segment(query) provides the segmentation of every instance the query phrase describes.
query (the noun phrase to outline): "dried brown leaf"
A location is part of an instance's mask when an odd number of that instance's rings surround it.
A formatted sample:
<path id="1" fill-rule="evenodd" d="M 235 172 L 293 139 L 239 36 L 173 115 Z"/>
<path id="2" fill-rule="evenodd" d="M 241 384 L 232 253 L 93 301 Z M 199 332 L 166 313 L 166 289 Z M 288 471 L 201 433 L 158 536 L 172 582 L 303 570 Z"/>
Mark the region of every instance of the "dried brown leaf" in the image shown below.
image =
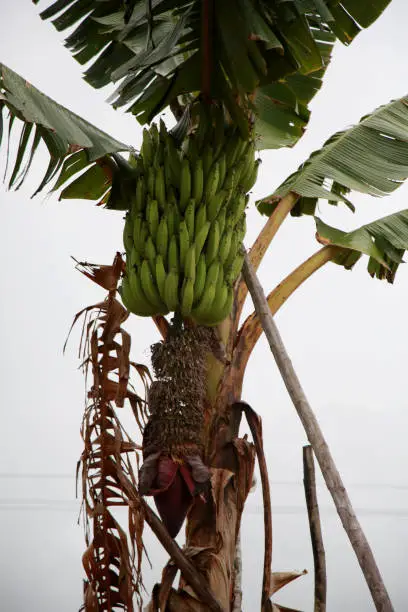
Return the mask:
<path id="1" fill-rule="evenodd" d="M 76 269 L 86 276 L 88 278 L 99 285 L 107 291 L 111 291 L 116 289 L 118 281 L 122 272 L 125 268 L 125 265 L 119 253 L 118 252 L 112 265 L 100 265 L 83 262 L 78 262 L 75 258 L 71 257 L 76 263 Z"/>
<path id="2" fill-rule="evenodd" d="M 298 578 L 307 574 L 308 573 L 306 569 L 302 571 L 274 572 L 271 573 L 271 585 L 270 596 L 271 596 L 291 582 Z"/>
<path id="3" fill-rule="evenodd" d="M 226 487 L 233 477 L 234 473 L 228 470 L 220 468 L 210 468 L 211 478 L 211 485 L 212 495 L 216 511 L 217 530 L 220 534 L 223 530 L 223 526 L 221 522 L 224 518 L 224 492 Z"/>
<path id="4" fill-rule="evenodd" d="M 188 593 L 184 590 L 179 592 L 173 590 L 169 598 L 168 605 L 168 612 L 208 612 L 208 606 L 200 603 L 197 599 Z"/>
<path id="5" fill-rule="evenodd" d="M 97 598 L 96 594 L 91 585 L 88 581 L 84 581 L 84 606 L 82 609 L 86 610 L 86 612 L 99 612 L 99 607 Z"/>
<path id="6" fill-rule="evenodd" d="M 245 402 L 240 401 L 234 405 L 240 407 L 245 413 L 248 424 L 253 438 L 259 465 L 262 486 L 264 517 L 264 529 L 265 537 L 262 594 L 262 604 L 264 608 L 269 606 L 268 600 L 270 595 L 271 583 L 270 569 L 272 564 L 272 514 L 270 494 L 270 488 L 266 461 L 263 448 L 262 423 L 261 419 L 253 409 Z M 252 485 L 253 476 L 253 472 L 249 475 L 252 481 L 246 483 L 247 485 L 246 494 L 248 494 Z"/>
<path id="7" fill-rule="evenodd" d="M 158 601 L 159 607 L 160 612 L 165 612 L 168 601 L 172 588 L 173 583 L 178 571 L 178 569 L 176 565 L 169 563 L 167 563 L 163 570 L 162 575 L 162 579 L 159 591 Z"/>
<path id="8" fill-rule="evenodd" d="M 130 361 L 129 357 L 131 344 L 131 339 L 128 333 L 121 329 L 120 331 L 121 335 L 122 343 L 120 350 L 117 350 L 118 360 L 118 370 L 119 382 L 115 402 L 118 407 L 123 407 L 127 392 L 128 383 L 129 379 Z"/>
<path id="9" fill-rule="evenodd" d="M 88 579 L 84 593 L 84 611 L 110 612 L 118 609 L 133 612 L 133 597 L 135 593 L 141 610 L 141 561 L 143 550 L 143 532 L 144 514 L 140 506 L 130 455 L 137 459 L 137 452 L 141 448 L 127 437 L 113 409 L 112 402 L 121 407 L 127 397 L 140 425 L 144 418 L 145 412 L 143 401 L 138 395 L 128 389 L 130 368 L 130 335 L 120 327 L 129 314 L 115 298 L 116 287 L 123 268 L 122 258 L 117 254 L 112 266 L 95 266 L 91 264 L 81 264 L 83 273 L 110 292 L 104 301 L 84 309 L 76 315 L 73 325 L 84 315 L 79 354 L 84 356 L 82 366 L 87 377 L 88 368 L 92 370 L 93 382 L 88 394 L 89 402 L 85 410 L 82 427 L 84 450 L 81 457 L 85 536 L 88 546 L 83 556 L 83 564 Z M 128 527 L 131 545 L 125 531 L 111 512 L 109 508 L 128 505 Z M 145 387 L 148 376 L 146 367 L 134 363 Z"/>

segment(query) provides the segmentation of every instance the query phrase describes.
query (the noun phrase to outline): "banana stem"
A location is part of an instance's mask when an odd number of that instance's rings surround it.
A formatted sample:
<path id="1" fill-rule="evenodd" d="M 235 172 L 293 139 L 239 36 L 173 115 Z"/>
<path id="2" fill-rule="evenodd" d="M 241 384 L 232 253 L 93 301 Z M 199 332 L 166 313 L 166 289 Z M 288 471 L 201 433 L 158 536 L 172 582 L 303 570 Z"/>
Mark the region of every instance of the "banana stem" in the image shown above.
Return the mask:
<path id="1" fill-rule="evenodd" d="M 277 205 L 274 211 L 268 219 L 258 236 L 249 252 L 249 259 L 256 272 L 268 248 L 281 225 L 296 203 L 299 197 L 296 193 L 291 192 L 283 197 Z M 237 305 L 236 316 L 238 322 L 248 291 L 245 283 L 242 279 L 238 287 L 237 300 Z"/>
<path id="2" fill-rule="evenodd" d="M 326 246 L 315 253 L 299 266 L 271 291 L 266 298 L 270 310 L 273 316 L 299 286 L 315 272 L 328 262 L 333 259 L 340 249 L 340 247 L 332 246 Z M 257 342 L 262 333 L 262 326 L 256 312 L 253 312 L 244 322 L 238 332 L 234 350 L 234 359 L 240 362 L 238 366 L 243 377 L 248 360 Z"/>

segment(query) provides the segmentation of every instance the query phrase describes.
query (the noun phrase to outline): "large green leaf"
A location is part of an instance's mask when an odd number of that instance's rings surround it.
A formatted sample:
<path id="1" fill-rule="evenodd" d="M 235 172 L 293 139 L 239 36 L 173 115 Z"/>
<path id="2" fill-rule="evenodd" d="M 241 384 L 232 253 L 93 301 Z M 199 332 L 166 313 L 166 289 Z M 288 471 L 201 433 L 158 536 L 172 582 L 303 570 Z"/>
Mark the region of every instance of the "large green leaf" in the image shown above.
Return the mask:
<path id="1" fill-rule="evenodd" d="M 315 216 L 318 241 L 326 245 L 328 244 L 341 247 L 334 261 L 347 269 L 351 269 L 363 254 L 369 256 L 368 269 L 369 274 L 392 283 L 399 265 L 402 261 L 402 256 L 408 248 L 408 210 L 403 210 L 372 222 L 350 232 L 345 232 L 327 225 L 319 218 Z"/>
<path id="2" fill-rule="evenodd" d="M 75 27 L 66 40 L 66 45 L 82 65 L 93 58 L 93 64 L 85 71 L 85 79 L 96 88 L 123 79 L 111 100 L 116 107 L 125 106 L 144 124 L 182 95 L 184 103 L 201 92 L 207 97 L 223 101 L 235 122 L 245 131 L 247 96 L 258 90 L 252 107 L 258 115 L 257 133 L 259 148 L 266 148 L 293 145 L 302 135 L 309 116 L 307 105 L 320 86 L 323 75 L 328 64 L 333 43 L 337 37 L 347 45 L 362 28 L 371 24 L 381 13 L 390 0 L 283 0 L 230 0 L 203 2 L 199 0 L 133 0 L 127 3 L 120 0 L 57 0 L 41 13 L 42 19 L 51 19 L 58 30 Z"/>
<path id="3" fill-rule="evenodd" d="M 20 129 L 20 137 L 16 156 L 8 184 L 9 188 L 19 188 L 26 177 L 41 140 L 46 146 L 50 156 L 48 167 L 36 193 L 42 189 L 55 178 L 58 172 L 62 169 L 58 186 L 91 164 L 92 169 L 93 185 L 87 184 L 87 193 L 104 192 L 108 189 L 111 172 L 106 171 L 109 165 L 114 170 L 116 165 L 111 156 L 119 151 L 132 150 L 129 146 L 118 141 L 42 93 L 23 78 L 4 65 L 0 63 L 0 144 L 7 144 L 7 163 L 10 153 L 6 133 L 2 128 L 7 110 L 9 115 L 7 132 L 8 140 L 15 130 Z"/>
<path id="4" fill-rule="evenodd" d="M 320 88 L 322 84 L 322 80 L 331 58 L 331 53 L 336 37 L 319 21 L 319 28 L 317 24 L 311 25 L 310 30 L 315 40 L 315 44 L 323 60 L 322 68 L 308 74 L 297 73 L 288 75 L 275 82 L 259 87 L 255 93 L 254 102 L 256 115 L 255 130 L 257 137 L 257 149 L 279 148 L 285 146 L 293 146 L 302 136 L 309 120 L 310 114 L 308 104 Z"/>
<path id="5" fill-rule="evenodd" d="M 333 135 L 320 150 L 314 152 L 304 164 L 282 184 L 278 187 L 272 195 L 258 202 L 260 213 L 271 214 L 279 198 L 293 192 L 302 196 L 291 213 L 296 215 L 305 214 L 314 214 L 318 198 L 328 199 L 332 204 L 342 201 L 353 207 L 345 195 L 352 190 L 376 196 L 385 196 L 398 188 L 408 176 L 408 96 L 381 107 L 369 115 L 365 116 L 357 125 Z"/>

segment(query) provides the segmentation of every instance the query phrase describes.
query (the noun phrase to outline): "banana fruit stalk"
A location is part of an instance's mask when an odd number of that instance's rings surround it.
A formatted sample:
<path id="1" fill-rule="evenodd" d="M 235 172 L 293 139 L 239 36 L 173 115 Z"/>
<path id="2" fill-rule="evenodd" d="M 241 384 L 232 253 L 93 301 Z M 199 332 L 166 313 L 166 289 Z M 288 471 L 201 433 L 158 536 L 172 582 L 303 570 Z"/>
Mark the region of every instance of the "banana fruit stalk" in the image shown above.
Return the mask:
<path id="1" fill-rule="evenodd" d="M 144 130 L 140 156 L 135 157 L 136 180 L 123 231 L 123 240 L 126 253 L 126 270 L 120 291 L 124 305 L 135 314 L 149 316 L 177 311 L 201 325 L 217 325 L 230 314 L 234 297 L 233 287 L 241 271 L 243 260 L 241 246 L 246 230 L 245 210 L 248 204 L 248 193 L 255 183 L 259 164 L 255 157 L 255 142 L 242 140 L 238 128 L 226 125 L 223 110 L 216 106 L 204 109 L 198 106 L 198 127 L 180 143 L 175 141 L 161 120 L 159 129 L 155 124 Z"/>

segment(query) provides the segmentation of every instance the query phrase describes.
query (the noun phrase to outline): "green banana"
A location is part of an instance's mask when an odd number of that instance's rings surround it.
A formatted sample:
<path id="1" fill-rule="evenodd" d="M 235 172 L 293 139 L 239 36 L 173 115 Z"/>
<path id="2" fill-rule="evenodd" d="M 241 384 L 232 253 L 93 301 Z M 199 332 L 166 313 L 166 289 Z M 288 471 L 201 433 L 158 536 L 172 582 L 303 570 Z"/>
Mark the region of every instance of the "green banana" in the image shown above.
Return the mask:
<path id="1" fill-rule="evenodd" d="M 222 267 L 219 260 L 217 259 L 212 262 L 207 271 L 206 284 L 217 284 L 218 279 L 220 272 L 222 269 Z"/>
<path id="2" fill-rule="evenodd" d="M 212 303 L 215 297 L 216 287 L 214 283 L 207 285 L 207 280 L 206 283 L 203 294 L 196 307 L 192 309 L 191 315 L 193 319 L 200 323 L 206 317 L 208 318 Z"/>
<path id="3" fill-rule="evenodd" d="M 236 187 L 236 170 L 235 166 L 227 166 L 228 169 L 226 175 L 223 186 L 223 188 L 229 191 L 234 192 Z"/>
<path id="4" fill-rule="evenodd" d="M 184 220 L 180 222 L 179 230 L 179 234 L 180 264 L 181 269 L 184 269 L 184 263 L 186 255 L 190 245 L 190 239 L 186 223 Z"/>
<path id="5" fill-rule="evenodd" d="M 164 289 L 165 302 L 167 307 L 169 311 L 175 311 L 178 307 L 179 304 L 178 291 L 179 276 L 177 271 L 172 268 L 166 277 Z"/>
<path id="6" fill-rule="evenodd" d="M 227 168 L 226 163 L 226 158 L 225 153 L 222 153 L 218 160 L 219 168 L 219 186 L 222 188 L 224 184 L 226 173 Z"/>
<path id="7" fill-rule="evenodd" d="M 189 248 L 187 252 L 185 257 L 184 268 L 184 274 L 185 278 L 188 278 L 194 281 L 196 276 L 196 261 L 195 244 L 192 244 Z"/>
<path id="8" fill-rule="evenodd" d="M 226 144 L 225 150 L 226 162 L 226 167 L 231 168 L 235 164 L 242 141 L 240 137 L 239 131 L 237 128 L 228 138 Z"/>
<path id="9" fill-rule="evenodd" d="M 224 263 L 228 256 L 230 251 L 233 232 L 233 228 L 229 225 L 228 225 L 222 236 L 220 240 L 219 253 L 220 262 Z"/>
<path id="10" fill-rule="evenodd" d="M 203 253 L 199 257 L 196 268 L 196 275 L 194 287 L 194 306 L 198 303 L 201 298 L 202 294 L 204 290 L 207 271 L 206 259 Z"/>
<path id="11" fill-rule="evenodd" d="M 165 303 L 165 288 L 166 272 L 162 255 L 158 254 L 156 258 L 155 271 L 156 282 L 161 300 Z"/>
<path id="12" fill-rule="evenodd" d="M 222 314 L 224 310 L 224 306 L 228 296 L 228 287 L 223 281 L 221 284 L 217 283 L 215 295 L 211 308 L 210 318 L 212 319 L 213 324 L 217 324 L 221 320 L 223 320 Z M 220 320 L 220 316 L 222 317 Z"/>
<path id="13" fill-rule="evenodd" d="M 231 226 L 235 226 L 238 222 L 242 216 L 245 211 L 249 198 L 249 197 L 242 194 L 236 197 L 235 199 L 231 201 L 228 210 L 228 219 L 231 225 Z"/>
<path id="14" fill-rule="evenodd" d="M 236 280 L 241 272 L 244 259 L 244 254 L 239 250 L 233 261 L 230 266 L 226 270 L 225 277 L 226 283 L 233 285 Z"/>
<path id="15" fill-rule="evenodd" d="M 140 254 L 135 247 L 133 247 L 126 262 L 126 266 L 129 267 L 133 268 L 136 266 L 140 266 L 142 260 Z"/>
<path id="16" fill-rule="evenodd" d="M 220 211 L 217 217 L 217 220 L 219 225 L 220 237 L 223 234 L 226 221 L 226 208 L 227 207 L 223 206 Z"/>
<path id="17" fill-rule="evenodd" d="M 143 131 L 143 140 L 141 148 L 141 155 L 143 159 L 145 169 L 149 168 L 152 165 L 154 157 L 154 150 L 151 136 L 148 130 L 145 128 Z"/>
<path id="18" fill-rule="evenodd" d="M 198 205 L 200 203 L 203 195 L 204 178 L 203 169 L 203 163 L 200 157 L 194 165 L 193 180 L 193 186 L 192 195 Z"/>
<path id="19" fill-rule="evenodd" d="M 180 177 L 180 187 L 179 185 L 180 196 L 179 203 L 181 211 L 184 212 L 185 209 L 191 196 L 191 177 L 190 166 L 188 158 L 184 157 L 182 161 Z"/>
<path id="20" fill-rule="evenodd" d="M 238 143 L 236 147 L 236 153 L 235 158 L 233 163 L 239 164 L 243 158 L 248 145 L 248 141 L 240 138 Z"/>
<path id="21" fill-rule="evenodd" d="M 167 129 L 165 123 L 162 118 L 160 118 L 159 125 L 159 134 L 160 144 L 165 145 L 167 140 L 168 134 Z"/>
<path id="22" fill-rule="evenodd" d="M 173 204 L 169 204 L 168 207 L 166 214 L 166 219 L 168 231 L 168 237 L 170 240 L 171 236 L 175 233 L 175 208 Z"/>
<path id="23" fill-rule="evenodd" d="M 219 166 L 218 162 L 214 162 L 208 175 L 205 183 L 204 192 L 204 199 L 207 203 L 211 201 L 217 191 L 219 183 Z"/>
<path id="24" fill-rule="evenodd" d="M 209 221 L 207 221 L 198 232 L 195 237 L 195 249 L 196 261 L 197 261 L 200 255 L 203 248 L 211 225 Z"/>
<path id="25" fill-rule="evenodd" d="M 176 203 L 174 206 L 174 232 L 177 234 L 179 231 L 182 218 L 178 207 Z"/>
<path id="26" fill-rule="evenodd" d="M 192 317 L 200 323 L 200 317 L 208 317 L 211 311 L 211 306 L 215 297 L 218 275 L 220 267 L 220 262 L 217 260 L 212 263 L 208 269 L 203 293 L 196 307 L 192 311 Z"/>
<path id="27" fill-rule="evenodd" d="M 155 189 L 156 185 L 156 172 L 153 166 L 149 166 L 149 168 L 147 171 L 147 193 L 151 196 L 149 197 L 154 198 Z"/>
<path id="28" fill-rule="evenodd" d="M 163 166 L 161 166 L 156 170 L 155 191 L 155 197 L 161 209 L 165 211 L 166 203 L 166 196 L 165 179 Z"/>
<path id="29" fill-rule="evenodd" d="M 167 310 L 161 299 L 152 275 L 149 263 L 145 258 L 142 263 L 140 270 L 140 279 L 142 288 L 148 300 L 151 304 L 157 308 L 157 314 Z"/>
<path id="30" fill-rule="evenodd" d="M 159 143 L 155 152 L 155 156 L 154 160 L 153 165 L 156 169 L 162 166 L 164 162 L 165 149 L 164 148 L 160 142 Z"/>
<path id="31" fill-rule="evenodd" d="M 222 322 L 231 312 L 234 300 L 234 291 L 232 287 L 228 287 L 227 296 L 223 307 L 222 312 L 219 313 L 219 321 L 217 322 Z"/>
<path id="32" fill-rule="evenodd" d="M 145 183 L 144 177 L 140 177 L 137 181 L 136 187 L 135 208 L 136 212 L 140 212 L 144 210 L 146 205 L 145 196 L 146 196 Z"/>
<path id="33" fill-rule="evenodd" d="M 144 250 L 146 237 L 147 239 L 148 232 L 147 223 L 139 213 L 134 220 L 133 227 L 133 238 L 134 246 L 142 256 Z"/>
<path id="34" fill-rule="evenodd" d="M 136 164 L 137 174 L 139 179 L 140 177 L 142 180 L 145 172 L 143 160 L 142 156 L 139 154 L 136 159 L 137 159 Z"/>
<path id="35" fill-rule="evenodd" d="M 171 170 L 169 164 L 165 163 L 163 164 L 164 174 L 165 186 L 168 194 L 168 190 L 173 186 Z"/>
<path id="36" fill-rule="evenodd" d="M 239 242 L 240 244 L 243 240 L 246 234 L 246 213 L 242 214 L 235 227 L 235 229 L 239 238 Z"/>
<path id="37" fill-rule="evenodd" d="M 145 297 L 143 297 L 143 302 L 137 298 L 131 290 L 129 280 L 127 276 L 124 276 L 119 292 L 123 303 L 126 309 L 140 316 L 151 316 L 155 313 L 155 309 L 148 303 Z"/>
<path id="38" fill-rule="evenodd" d="M 161 219 L 157 231 L 156 238 L 155 243 L 156 241 L 157 252 L 162 255 L 163 258 L 166 258 L 167 254 L 169 238 L 169 232 L 167 223 L 168 215 L 161 217 Z"/>
<path id="39" fill-rule="evenodd" d="M 224 284 L 224 271 L 223 266 L 221 261 L 220 260 L 220 265 L 218 269 L 217 282 L 217 292 Z"/>
<path id="40" fill-rule="evenodd" d="M 194 238 L 195 213 L 195 199 L 191 198 L 187 207 L 184 214 L 184 220 L 186 224 L 189 236 L 191 242 Z"/>
<path id="41" fill-rule="evenodd" d="M 253 167 L 255 163 L 255 154 L 256 150 L 255 139 L 249 141 L 242 157 L 246 162 L 245 166 L 245 170 L 241 176 L 241 181 L 245 180 L 245 179 L 252 171 Z"/>
<path id="42" fill-rule="evenodd" d="M 176 146 L 175 142 L 173 138 L 170 134 L 167 134 L 166 145 L 166 154 L 164 160 L 164 164 L 168 166 L 170 177 L 171 175 L 171 181 L 174 186 L 178 186 L 180 178 L 181 170 L 181 163 L 179 151 Z"/>
<path id="43" fill-rule="evenodd" d="M 223 190 L 218 191 L 207 204 L 206 208 L 208 220 L 212 222 L 217 216 L 228 194 L 227 190 L 221 189 Z"/>
<path id="44" fill-rule="evenodd" d="M 213 155 L 212 148 L 208 146 L 204 150 L 203 155 L 202 153 L 203 168 L 204 178 L 206 181 L 213 161 Z"/>
<path id="45" fill-rule="evenodd" d="M 242 189 L 245 193 L 251 190 L 255 183 L 256 183 L 258 172 L 259 166 L 261 162 L 261 160 L 259 159 L 255 161 L 252 171 L 246 178 L 241 180 L 241 183 Z"/>
<path id="46" fill-rule="evenodd" d="M 195 237 L 197 237 L 197 235 L 205 224 L 207 220 L 207 209 L 206 204 L 202 203 L 196 212 L 195 221 Z"/>
<path id="47" fill-rule="evenodd" d="M 139 273 L 134 269 L 132 269 L 127 271 L 129 282 L 129 286 L 132 294 L 136 302 L 139 306 L 139 313 L 145 312 L 148 316 L 157 313 L 157 309 L 155 305 L 150 302 L 142 288 L 142 285 Z"/>
<path id="48" fill-rule="evenodd" d="M 194 281 L 190 278 L 185 278 L 183 284 L 181 292 L 181 313 L 183 317 L 187 317 L 190 315 L 193 303 L 194 297 Z"/>
<path id="49" fill-rule="evenodd" d="M 197 141 L 194 135 L 192 133 L 188 138 L 186 155 L 188 158 L 190 162 L 191 167 L 195 167 L 194 166 L 199 158 L 199 151 Z"/>
<path id="50" fill-rule="evenodd" d="M 133 248 L 134 243 L 133 240 L 133 222 L 131 217 L 128 212 L 126 216 L 126 218 L 123 231 L 123 241 L 126 252 L 130 252 Z"/>
<path id="51" fill-rule="evenodd" d="M 156 272 L 155 271 L 155 265 L 156 255 L 157 255 L 155 246 L 151 236 L 149 236 L 146 241 L 145 246 L 144 257 L 148 260 L 152 273 Z"/>
<path id="52" fill-rule="evenodd" d="M 177 239 L 175 235 L 173 235 L 170 240 L 168 252 L 168 268 L 171 272 L 171 270 L 179 271 L 180 263 L 179 265 L 178 244 Z"/>
<path id="53" fill-rule="evenodd" d="M 159 215 L 158 204 L 157 200 L 149 200 L 147 206 L 146 213 L 146 217 L 150 234 L 155 241 L 157 233 L 159 222 Z"/>
<path id="54" fill-rule="evenodd" d="M 242 240 L 238 231 L 235 227 L 232 236 L 231 240 L 230 249 L 228 255 L 224 262 L 224 269 L 226 270 L 230 267 L 236 256 L 239 251 Z"/>
<path id="55" fill-rule="evenodd" d="M 235 174 L 234 178 L 235 184 L 238 187 L 240 183 L 242 177 L 245 172 L 247 163 L 245 159 L 241 158 L 234 166 L 235 170 Z"/>
<path id="56" fill-rule="evenodd" d="M 226 319 L 226 318 L 230 313 L 232 308 L 234 297 L 234 293 L 232 288 L 225 285 L 226 293 L 226 297 L 223 305 L 220 309 L 219 304 L 215 309 L 215 303 L 217 299 L 217 295 L 214 299 L 213 304 L 211 308 L 211 313 L 208 317 L 202 316 L 198 322 L 203 325 L 210 326 L 218 325 L 219 324 Z"/>
<path id="57" fill-rule="evenodd" d="M 154 152 L 159 147 L 160 143 L 159 134 L 157 124 L 153 123 L 152 123 L 149 131 L 152 144 Z"/>
<path id="58" fill-rule="evenodd" d="M 219 247 L 220 239 L 219 225 L 217 220 L 214 220 L 211 226 L 209 231 L 205 254 L 206 260 L 206 264 L 209 265 L 214 260 L 217 255 Z"/>

